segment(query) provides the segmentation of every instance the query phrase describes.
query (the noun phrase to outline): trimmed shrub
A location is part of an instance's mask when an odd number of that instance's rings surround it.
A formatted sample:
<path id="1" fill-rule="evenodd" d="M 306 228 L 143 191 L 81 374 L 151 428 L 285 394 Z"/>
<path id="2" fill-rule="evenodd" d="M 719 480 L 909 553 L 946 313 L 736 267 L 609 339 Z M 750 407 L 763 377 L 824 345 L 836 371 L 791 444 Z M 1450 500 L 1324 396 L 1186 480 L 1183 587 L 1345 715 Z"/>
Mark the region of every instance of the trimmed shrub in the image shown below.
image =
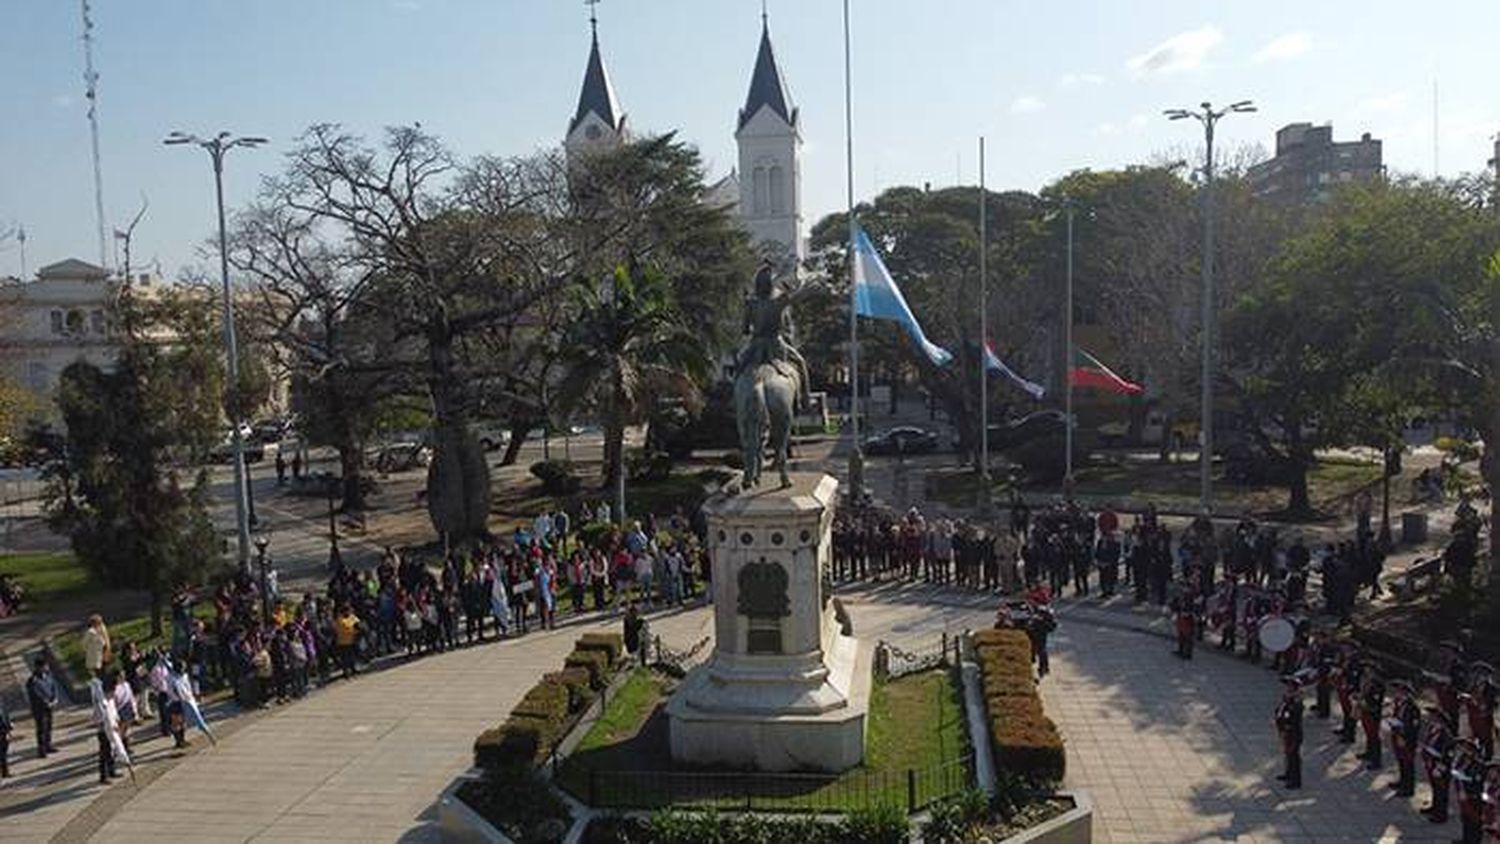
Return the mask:
<path id="1" fill-rule="evenodd" d="M 541 682 L 531 688 L 512 710 L 512 716 L 522 716 L 560 723 L 565 720 L 570 711 L 570 695 L 567 687 L 557 682 L 552 682 L 545 678 Z"/>
<path id="2" fill-rule="evenodd" d="M 623 656 L 624 650 L 623 633 L 603 633 L 595 632 L 582 634 L 575 644 L 575 651 L 595 650 L 607 653 L 611 665 L 617 664 Z"/>
<path id="3" fill-rule="evenodd" d="M 565 668 L 564 670 L 547 675 L 548 680 L 561 684 L 569 691 L 569 707 L 571 712 L 576 712 L 585 708 L 597 698 L 597 693 L 591 686 L 590 674 L 586 669 L 578 668 Z"/>
<path id="4" fill-rule="evenodd" d="M 511 768 L 532 766 L 541 754 L 541 730 L 533 729 L 528 725 L 518 725 L 514 728 L 509 720 L 504 726 L 485 731 L 476 740 L 474 746 L 475 765 L 488 772 L 500 771 Z"/>
<path id="5" fill-rule="evenodd" d="M 566 668 L 579 668 L 586 669 L 590 676 L 590 684 L 595 690 L 602 689 L 607 683 L 610 665 L 609 656 L 605 652 L 597 650 L 575 650 L 565 659 L 564 664 Z"/>
<path id="6" fill-rule="evenodd" d="M 572 463 L 564 460 L 544 460 L 533 464 L 530 468 L 531 473 L 541 481 L 544 492 L 550 495 L 566 495 L 574 493 L 579 489 L 581 482 Z"/>
<path id="7" fill-rule="evenodd" d="M 1065 754 L 1063 742 L 1054 722 L 1046 717 L 1032 672 L 1030 640 L 1025 632 L 1013 629 L 981 631 L 974 636 L 997 764 L 1002 771 L 1035 782 L 1059 782 L 1065 774 Z"/>

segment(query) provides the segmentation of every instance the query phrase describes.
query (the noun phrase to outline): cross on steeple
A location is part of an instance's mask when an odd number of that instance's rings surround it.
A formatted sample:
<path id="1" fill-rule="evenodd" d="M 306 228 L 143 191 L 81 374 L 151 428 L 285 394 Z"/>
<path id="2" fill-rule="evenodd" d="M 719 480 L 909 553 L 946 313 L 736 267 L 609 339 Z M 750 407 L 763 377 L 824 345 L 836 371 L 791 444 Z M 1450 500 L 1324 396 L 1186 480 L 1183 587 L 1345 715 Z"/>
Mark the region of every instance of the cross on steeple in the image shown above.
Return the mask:
<path id="1" fill-rule="evenodd" d="M 585 5 L 589 7 L 589 17 L 591 28 L 596 35 L 597 32 L 597 26 L 596 7 L 601 0 L 584 0 Z"/>
<path id="2" fill-rule="evenodd" d="M 768 23 L 767 0 L 762 0 L 762 17 L 763 25 L 766 25 Z"/>

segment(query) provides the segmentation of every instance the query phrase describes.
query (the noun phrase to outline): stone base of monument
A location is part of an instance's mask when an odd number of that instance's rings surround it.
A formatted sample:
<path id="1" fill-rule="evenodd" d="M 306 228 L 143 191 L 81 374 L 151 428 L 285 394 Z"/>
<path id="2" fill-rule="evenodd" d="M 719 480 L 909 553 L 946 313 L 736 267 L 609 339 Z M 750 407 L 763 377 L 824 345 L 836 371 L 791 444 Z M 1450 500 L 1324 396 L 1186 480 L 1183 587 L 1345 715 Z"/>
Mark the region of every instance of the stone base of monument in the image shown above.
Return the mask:
<path id="1" fill-rule="evenodd" d="M 827 580 L 836 480 L 823 474 L 794 473 L 791 488 L 755 490 L 706 503 L 713 580 L 716 642 L 710 661 L 692 670 L 667 704 L 672 758 L 682 764 L 774 771 L 811 770 L 837 772 L 862 762 L 872 676 L 872 649 L 854 637 L 843 635 L 832 608 Z"/>

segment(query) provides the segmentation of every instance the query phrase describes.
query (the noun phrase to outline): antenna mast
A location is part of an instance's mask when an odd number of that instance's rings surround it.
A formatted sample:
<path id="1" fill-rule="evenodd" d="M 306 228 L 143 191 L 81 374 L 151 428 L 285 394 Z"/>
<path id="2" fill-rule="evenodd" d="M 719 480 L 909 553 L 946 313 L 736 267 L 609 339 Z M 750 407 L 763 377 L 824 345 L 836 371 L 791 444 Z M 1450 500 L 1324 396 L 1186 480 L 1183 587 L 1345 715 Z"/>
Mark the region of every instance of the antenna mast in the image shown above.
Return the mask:
<path id="1" fill-rule="evenodd" d="M 107 266 L 106 240 L 97 112 L 97 87 L 98 75 L 94 69 L 93 56 L 93 23 L 89 0 L 81 0 L 85 65 L 84 80 L 86 84 L 85 96 L 88 102 L 87 114 L 90 126 L 99 264 L 102 268 Z"/>

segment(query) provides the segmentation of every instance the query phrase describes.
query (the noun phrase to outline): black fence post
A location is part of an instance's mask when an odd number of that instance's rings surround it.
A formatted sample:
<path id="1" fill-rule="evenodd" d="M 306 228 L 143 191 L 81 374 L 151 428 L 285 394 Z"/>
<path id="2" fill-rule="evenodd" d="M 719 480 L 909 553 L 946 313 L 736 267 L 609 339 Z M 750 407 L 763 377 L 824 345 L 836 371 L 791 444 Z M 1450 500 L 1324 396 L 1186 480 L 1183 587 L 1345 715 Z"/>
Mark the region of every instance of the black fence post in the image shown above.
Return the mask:
<path id="1" fill-rule="evenodd" d="M 917 810 L 917 789 L 916 770 L 908 768 L 907 771 L 907 786 L 908 808 L 908 814 L 914 814 Z"/>
<path id="2" fill-rule="evenodd" d="M 590 768 L 588 775 L 588 788 L 589 802 L 592 807 L 599 807 L 599 790 L 598 786 L 599 772 L 597 768 Z"/>
<path id="3" fill-rule="evenodd" d="M 942 635 L 942 653 L 941 664 L 947 664 L 948 660 L 948 635 L 945 630 Z"/>

